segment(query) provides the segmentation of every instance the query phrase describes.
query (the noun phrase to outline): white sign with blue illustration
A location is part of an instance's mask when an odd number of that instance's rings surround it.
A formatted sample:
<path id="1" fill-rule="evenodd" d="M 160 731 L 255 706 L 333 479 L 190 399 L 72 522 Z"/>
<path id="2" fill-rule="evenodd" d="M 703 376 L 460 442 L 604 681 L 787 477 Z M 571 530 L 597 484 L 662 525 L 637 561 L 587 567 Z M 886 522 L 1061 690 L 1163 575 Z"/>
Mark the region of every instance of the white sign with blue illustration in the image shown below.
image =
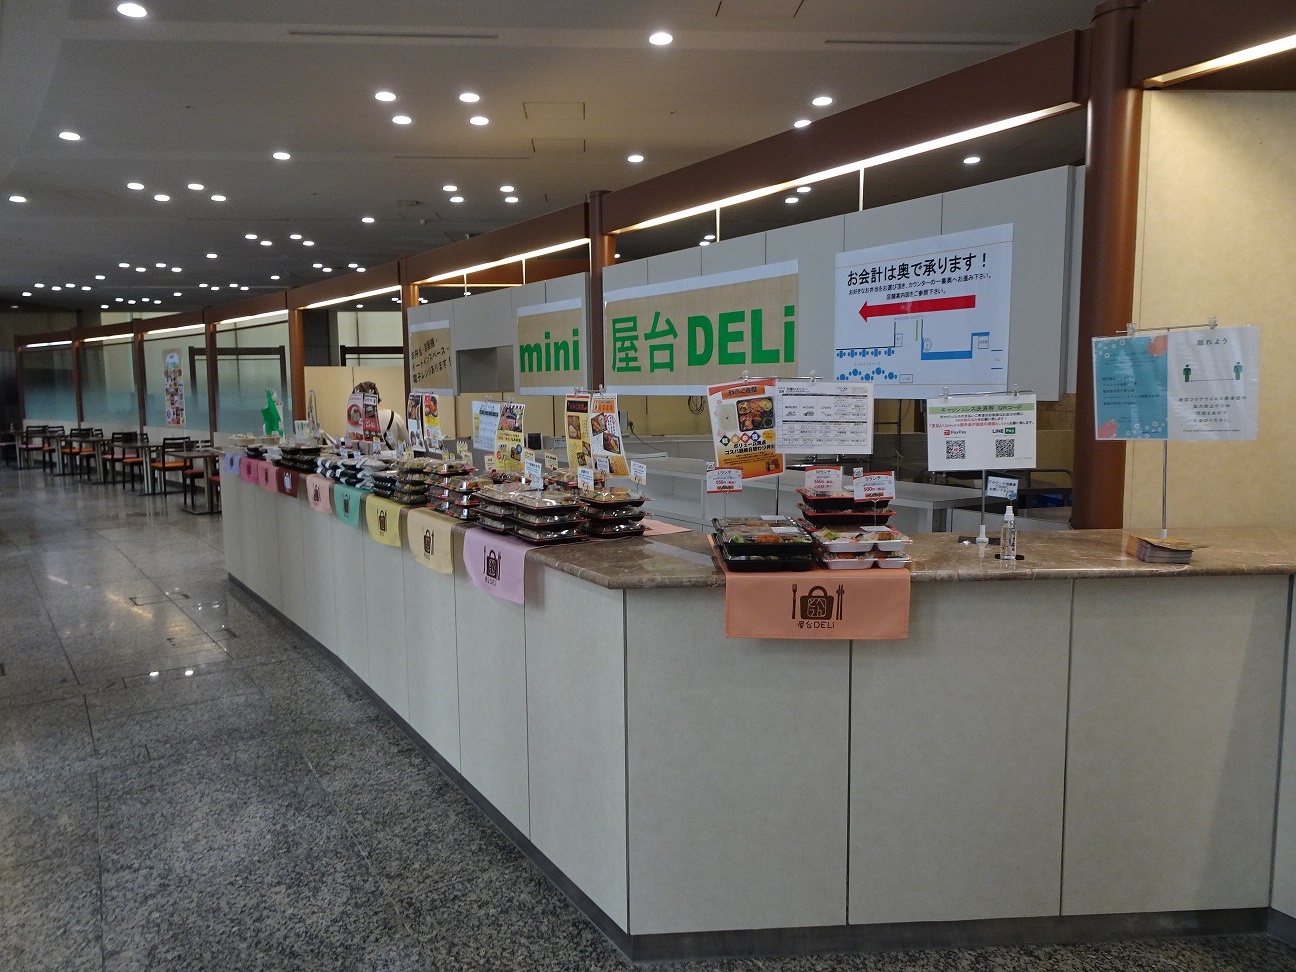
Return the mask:
<path id="1" fill-rule="evenodd" d="M 927 398 L 949 393 L 987 393 L 1007 390 L 1013 225 L 1007 224 L 838 254 L 836 262 L 836 309 L 834 371 L 836 380 L 870 382 L 878 398 Z"/>

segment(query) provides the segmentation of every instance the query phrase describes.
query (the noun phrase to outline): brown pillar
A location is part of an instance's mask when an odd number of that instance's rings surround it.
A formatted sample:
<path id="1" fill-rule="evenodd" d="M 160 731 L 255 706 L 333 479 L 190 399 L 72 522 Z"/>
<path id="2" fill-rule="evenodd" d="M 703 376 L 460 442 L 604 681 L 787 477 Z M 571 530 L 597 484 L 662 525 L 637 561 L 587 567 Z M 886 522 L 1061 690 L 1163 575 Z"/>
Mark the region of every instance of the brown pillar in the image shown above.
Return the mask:
<path id="1" fill-rule="evenodd" d="M 407 401 L 411 390 L 410 346 L 408 311 L 419 306 L 419 289 L 418 284 L 402 283 L 401 288 L 403 315 L 402 342 L 403 352 L 403 380 L 404 396 L 403 401 Z"/>
<path id="2" fill-rule="evenodd" d="M 217 428 L 218 379 L 216 331 L 214 323 L 205 322 L 205 336 L 208 394 L 209 422 L 209 435 L 214 445 Z"/>
<path id="3" fill-rule="evenodd" d="M 605 232 L 603 221 L 602 198 L 607 192 L 600 190 L 589 193 L 587 207 L 587 234 L 590 240 L 590 270 L 587 312 L 589 327 L 587 345 L 590 363 L 590 385 L 593 390 L 605 385 L 605 365 L 603 311 L 603 269 L 615 263 L 615 237 Z"/>
<path id="4" fill-rule="evenodd" d="M 24 353 L 22 347 L 17 347 L 15 356 L 19 414 L 19 429 L 25 428 L 26 415 L 25 409 Z"/>
<path id="5" fill-rule="evenodd" d="M 298 308 L 288 310 L 290 391 L 292 401 L 291 410 L 291 417 L 288 422 L 290 428 L 292 421 L 306 419 L 307 398 L 304 370 L 305 366 L 304 357 L 303 311 Z"/>
<path id="6" fill-rule="evenodd" d="M 136 331 L 132 336 L 132 348 L 133 372 L 137 398 L 138 431 L 142 436 L 147 419 L 146 406 L 147 385 L 146 380 L 146 365 L 144 353 L 144 336 L 142 331 Z"/>
<path id="7" fill-rule="evenodd" d="M 74 396 L 77 427 L 81 426 L 84 422 L 84 411 L 83 406 L 82 383 L 81 353 L 82 343 L 74 337 L 70 349 L 72 353 L 72 379 L 74 387 Z"/>
<path id="8" fill-rule="evenodd" d="M 1079 529 L 1123 527 L 1126 443 L 1095 439 L 1091 338 L 1115 335 L 1129 324 L 1133 305 L 1141 128 L 1142 89 L 1130 85 L 1134 25 L 1141 0 L 1109 0 L 1095 9 L 1091 36 L 1090 83 L 1080 291 L 1072 527 Z"/>

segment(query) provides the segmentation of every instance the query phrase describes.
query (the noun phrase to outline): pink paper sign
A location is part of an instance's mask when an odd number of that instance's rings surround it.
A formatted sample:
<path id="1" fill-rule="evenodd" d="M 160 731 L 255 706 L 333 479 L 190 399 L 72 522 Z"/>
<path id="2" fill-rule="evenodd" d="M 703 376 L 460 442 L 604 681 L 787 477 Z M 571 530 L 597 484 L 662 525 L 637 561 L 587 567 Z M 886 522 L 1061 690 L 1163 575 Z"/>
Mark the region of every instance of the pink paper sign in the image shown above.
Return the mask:
<path id="1" fill-rule="evenodd" d="M 521 541 L 495 534 L 478 526 L 464 533 L 464 566 L 473 585 L 495 596 L 516 604 L 524 604 L 525 556 L 529 547 Z"/>
<path id="2" fill-rule="evenodd" d="M 240 475 L 243 481 L 256 485 L 259 481 L 259 467 L 263 464 L 261 460 L 253 459 L 249 457 L 242 460 L 240 467 Z"/>
<path id="3" fill-rule="evenodd" d="M 272 493 L 278 492 L 278 488 L 276 476 L 276 468 L 271 462 L 263 461 L 259 463 L 258 472 L 258 483 L 262 489 Z"/>
<path id="4" fill-rule="evenodd" d="M 307 496 L 311 506 L 316 512 L 332 513 L 331 494 L 331 485 L 330 480 L 323 476 L 315 474 L 311 474 L 306 477 Z"/>

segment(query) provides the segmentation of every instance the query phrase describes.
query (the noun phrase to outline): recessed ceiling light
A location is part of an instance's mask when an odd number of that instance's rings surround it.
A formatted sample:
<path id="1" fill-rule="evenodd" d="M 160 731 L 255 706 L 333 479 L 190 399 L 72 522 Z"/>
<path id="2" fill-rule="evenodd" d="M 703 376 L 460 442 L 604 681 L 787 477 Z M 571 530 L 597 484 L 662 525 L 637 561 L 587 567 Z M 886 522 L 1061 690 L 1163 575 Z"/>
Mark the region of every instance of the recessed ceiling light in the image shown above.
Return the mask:
<path id="1" fill-rule="evenodd" d="M 238 288 L 241 291 L 247 291 L 249 288 L 246 286 L 242 286 Z"/>
<path id="2" fill-rule="evenodd" d="M 381 102 L 392 102 L 398 99 L 397 98 L 396 94 L 389 91 L 383 90 L 377 92 L 374 97 L 377 100 Z"/>
<path id="3" fill-rule="evenodd" d="M 479 127 L 489 125 L 489 119 L 485 116 L 474 116 L 469 119 L 470 123 L 471 124 Z"/>
<path id="4" fill-rule="evenodd" d="M 108 304 L 101 304 L 101 309 L 109 309 L 110 305 Z"/>
<path id="5" fill-rule="evenodd" d="M 118 264 L 119 268 L 123 268 L 127 269 L 130 268 L 131 264 L 123 262 Z"/>
<path id="6" fill-rule="evenodd" d="M 834 103 L 834 99 L 830 96 L 822 95 L 814 98 L 811 103 L 816 107 L 826 107 Z"/>
<path id="7" fill-rule="evenodd" d="M 59 133 L 59 138 L 66 141 L 77 141 L 81 140 L 81 136 L 77 133 L 73 131 L 67 130 Z"/>
<path id="8" fill-rule="evenodd" d="M 182 296 L 182 292 L 176 291 L 178 292 L 173 292 L 173 296 L 177 297 L 181 297 Z"/>
<path id="9" fill-rule="evenodd" d="M 715 234 L 707 234 L 704 236 L 704 240 L 709 241 L 714 241 L 716 238 Z"/>
<path id="10" fill-rule="evenodd" d="M 509 204 L 514 204 L 519 202 L 519 197 L 511 195 L 506 197 L 505 197 L 504 201 Z"/>
<path id="11" fill-rule="evenodd" d="M 264 247 L 272 246 L 273 245 L 272 241 L 268 240 L 261 240 L 260 245 Z"/>
<path id="12" fill-rule="evenodd" d="M 45 287 L 46 285 L 42 283 L 37 283 L 33 286 L 39 289 Z"/>
<path id="13" fill-rule="evenodd" d="M 172 199 L 169 195 L 162 193 L 158 194 L 155 194 L 153 198 L 157 201 L 163 203 L 168 202 Z"/>
<path id="14" fill-rule="evenodd" d="M 323 264 L 317 262 L 312 265 L 312 268 L 317 269 L 321 269 L 323 268 Z"/>
<path id="15" fill-rule="evenodd" d="M 219 254 L 215 253 L 207 253 L 205 258 L 212 259 L 217 259 Z"/>
<path id="16" fill-rule="evenodd" d="M 362 217 L 361 222 L 367 224 L 372 224 L 375 222 L 375 218 L 370 216 Z"/>
<path id="17" fill-rule="evenodd" d="M 221 289 L 220 285 L 215 285 L 208 288 L 212 291 L 217 291 Z"/>
<path id="18" fill-rule="evenodd" d="M 119 298 L 115 298 L 115 302 L 119 303 L 124 302 L 124 298 L 117 297 Z"/>
<path id="19" fill-rule="evenodd" d="M 271 275 L 270 279 L 273 281 L 277 281 L 281 279 L 281 275 Z"/>
<path id="20" fill-rule="evenodd" d="M 137 182 L 131 182 L 127 184 L 127 188 L 136 191 L 141 191 L 145 189 L 145 185 L 141 183 Z"/>
<path id="21" fill-rule="evenodd" d="M 8 197 L 10 202 L 15 203 L 24 203 L 28 201 L 27 198 L 19 194 L 13 194 Z"/>
<path id="22" fill-rule="evenodd" d="M 806 194 L 812 192 L 812 187 L 808 186 L 799 186 L 796 191 L 801 194 Z"/>
<path id="23" fill-rule="evenodd" d="M 352 262 L 347 265 L 349 269 L 354 269 L 359 266 L 358 265 L 357 263 L 353 262 Z"/>
<path id="24" fill-rule="evenodd" d="M 106 276 L 104 275 L 97 275 L 96 274 L 95 279 L 101 281 L 106 280 Z"/>
<path id="25" fill-rule="evenodd" d="M 221 203 L 227 201 L 227 196 L 219 194 L 215 194 L 210 197 L 213 202 Z"/>
<path id="26" fill-rule="evenodd" d="M 500 186 L 500 191 L 504 193 L 511 193 L 515 192 L 515 187 L 512 185 L 506 185 L 508 184 Z"/>
<path id="27" fill-rule="evenodd" d="M 72 283 L 67 283 L 63 286 L 68 289 L 75 289 L 76 285 Z"/>
<path id="28" fill-rule="evenodd" d="M 397 115 L 392 118 L 392 123 L 399 125 L 408 125 L 412 124 L 412 117 L 405 115 Z"/>
<path id="29" fill-rule="evenodd" d="M 127 301 L 128 304 L 133 305 L 137 303 L 137 301 L 133 299 L 131 299 Z"/>
<path id="30" fill-rule="evenodd" d="M 200 283 L 199 286 L 200 288 L 204 289 L 208 288 L 209 285 L 206 283 Z"/>
<path id="31" fill-rule="evenodd" d="M 799 203 L 799 197 L 794 195 L 785 198 L 785 204 L 795 204 Z"/>
<path id="32" fill-rule="evenodd" d="M 459 101 L 466 103 L 476 103 L 480 101 L 480 97 L 477 93 L 465 91 L 459 95 Z"/>
<path id="33" fill-rule="evenodd" d="M 206 188 L 203 184 L 194 182 L 187 185 L 187 189 L 194 191 L 202 191 Z"/>
<path id="34" fill-rule="evenodd" d="M 451 193 L 457 192 L 458 188 L 457 185 L 451 184 L 442 185 L 443 191 Z"/>
<path id="35" fill-rule="evenodd" d="M 258 240 L 258 235 L 254 233 L 245 234 L 245 239 L 250 240 Z"/>
<path id="36" fill-rule="evenodd" d="M 295 233 L 290 235 L 290 240 L 299 241 L 303 239 L 302 234 Z"/>
<path id="37" fill-rule="evenodd" d="M 170 268 L 172 272 L 177 273 L 178 273 L 182 272 L 182 268 L 177 266 L 176 267 L 172 267 Z"/>
<path id="38" fill-rule="evenodd" d="M 61 286 L 55 285 L 50 288 L 53 291 L 60 291 L 63 289 Z"/>
<path id="39" fill-rule="evenodd" d="M 699 245 L 704 247 L 707 246 L 711 245 L 711 241 L 705 240 L 705 239 L 701 241 Z"/>
<path id="40" fill-rule="evenodd" d="M 464 202 L 464 197 L 457 195 L 450 197 L 449 201 L 456 204 Z"/>
<path id="41" fill-rule="evenodd" d="M 811 124 L 811 120 L 807 119 L 800 119 L 793 123 L 795 124 L 792 126 L 797 129 L 802 129 L 809 126 Z"/>
<path id="42" fill-rule="evenodd" d="M 125 16 L 133 18 L 142 18 L 147 16 L 147 10 L 140 4 L 132 2 L 124 2 L 117 6 L 117 12 Z"/>
<path id="43" fill-rule="evenodd" d="M 166 269 L 167 264 L 163 262 L 159 262 L 154 265 L 158 269 Z"/>
<path id="44" fill-rule="evenodd" d="M 323 267 L 321 271 L 325 273 L 329 273 L 333 272 L 333 268 L 329 267 Z"/>
<path id="45" fill-rule="evenodd" d="M 22 292 L 21 296 L 25 297 L 29 297 L 33 296 L 32 292 L 28 291 L 23 291 L 25 292 Z"/>
<path id="46" fill-rule="evenodd" d="M 286 151 L 277 151 L 272 153 L 272 158 L 279 161 L 286 161 L 291 159 L 291 154 Z"/>
<path id="47" fill-rule="evenodd" d="M 83 285 L 81 288 L 82 291 L 91 291 L 92 287 L 88 285 Z"/>
<path id="48" fill-rule="evenodd" d="M 304 240 L 302 244 L 303 246 L 312 247 L 315 245 L 314 241 L 308 240 Z"/>
<path id="49" fill-rule="evenodd" d="M 645 158 L 642 154 L 635 153 L 627 156 L 627 161 L 633 164 L 638 164 L 643 162 Z"/>
<path id="50" fill-rule="evenodd" d="M 357 273 L 362 273 L 366 272 L 366 268 L 362 266 L 358 266 L 355 268 Z"/>
<path id="51" fill-rule="evenodd" d="M 136 267 L 135 270 L 137 272 L 146 272 L 148 268 L 140 266 L 142 267 Z"/>
<path id="52" fill-rule="evenodd" d="M 974 165 L 981 162 L 981 157 L 977 155 L 970 155 L 964 158 L 963 163 L 966 165 Z"/>
<path id="53" fill-rule="evenodd" d="M 655 46 L 666 46 L 671 44 L 674 39 L 672 35 L 665 31 L 658 31 L 648 36 L 649 43 Z"/>

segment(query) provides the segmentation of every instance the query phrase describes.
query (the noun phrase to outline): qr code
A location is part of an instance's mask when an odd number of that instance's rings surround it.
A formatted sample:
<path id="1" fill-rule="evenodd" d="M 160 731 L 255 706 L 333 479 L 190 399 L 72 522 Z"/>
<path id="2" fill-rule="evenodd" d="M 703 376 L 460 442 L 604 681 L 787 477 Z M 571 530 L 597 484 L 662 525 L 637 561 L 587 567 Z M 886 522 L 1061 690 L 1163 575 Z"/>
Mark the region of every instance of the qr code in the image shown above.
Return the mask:
<path id="1" fill-rule="evenodd" d="M 946 440 L 946 460 L 962 460 L 966 459 L 966 445 L 964 440 Z"/>
<path id="2" fill-rule="evenodd" d="M 995 440 L 995 456 L 999 459 L 1011 459 L 1015 458 L 1015 451 L 1016 439 L 1003 438 Z"/>

